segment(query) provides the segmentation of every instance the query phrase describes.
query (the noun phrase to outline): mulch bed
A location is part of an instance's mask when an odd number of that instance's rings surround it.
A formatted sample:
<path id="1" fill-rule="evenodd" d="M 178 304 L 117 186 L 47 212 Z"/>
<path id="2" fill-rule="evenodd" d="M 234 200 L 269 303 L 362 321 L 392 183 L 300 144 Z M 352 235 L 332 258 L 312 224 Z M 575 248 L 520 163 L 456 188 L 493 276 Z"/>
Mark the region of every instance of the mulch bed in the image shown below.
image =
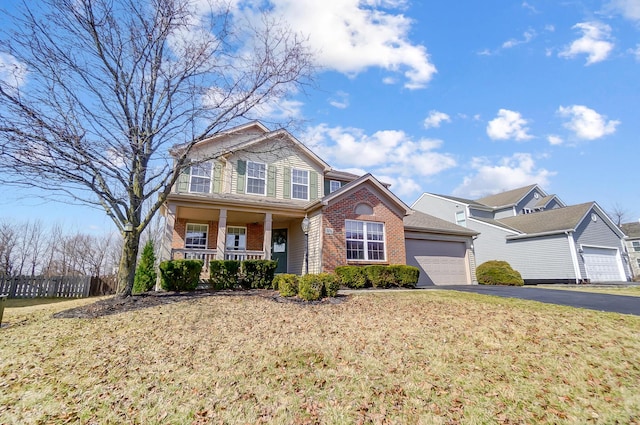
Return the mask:
<path id="1" fill-rule="evenodd" d="M 237 297 L 256 296 L 268 299 L 280 303 L 292 303 L 302 305 L 316 305 L 339 304 L 347 300 L 349 296 L 341 295 L 316 301 L 306 301 L 296 297 L 281 297 L 277 291 L 262 289 L 252 289 L 248 290 L 222 290 L 218 291 L 210 290 L 201 290 L 190 292 L 151 292 L 125 297 L 115 296 L 86 305 L 62 311 L 54 314 L 53 318 L 94 318 L 168 304 L 216 296 L 230 296 Z"/>

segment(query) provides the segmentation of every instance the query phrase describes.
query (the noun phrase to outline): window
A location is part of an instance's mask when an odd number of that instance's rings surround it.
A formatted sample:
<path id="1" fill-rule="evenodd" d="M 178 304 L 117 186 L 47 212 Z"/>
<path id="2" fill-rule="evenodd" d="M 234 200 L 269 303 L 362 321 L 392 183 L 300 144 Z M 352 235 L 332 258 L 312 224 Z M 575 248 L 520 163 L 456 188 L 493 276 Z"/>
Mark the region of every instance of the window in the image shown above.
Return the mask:
<path id="1" fill-rule="evenodd" d="M 212 164 L 208 162 L 203 163 L 191 166 L 191 170 L 189 192 L 205 193 L 210 193 Z"/>
<path id="2" fill-rule="evenodd" d="M 226 246 L 227 250 L 243 251 L 246 250 L 246 228 L 244 227 L 229 226 L 227 229 L 226 242 Z"/>
<path id="3" fill-rule="evenodd" d="M 292 169 L 292 175 L 291 179 L 292 183 L 292 198 L 297 199 L 309 200 L 309 172 L 306 170 Z"/>
<path id="4" fill-rule="evenodd" d="M 185 248 L 190 248 L 207 249 L 207 243 L 208 225 L 204 224 L 197 224 L 187 223 L 186 227 L 185 242 Z"/>
<path id="5" fill-rule="evenodd" d="M 632 246 L 634 251 L 636 252 L 640 252 L 640 241 L 632 241 Z"/>
<path id="6" fill-rule="evenodd" d="M 331 193 L 341 188 L 342 186 L 342 182 L 333 180 L 330 180 L 330 193 Z"/>
<path id="7" fill-rule="evenodd" d="M 265 195 L 266 191 L 266 165 L 263 163 L 252 162 L 250 160 L 247 164 L 247 184 L 246 193 Z"/>
<path id="8" fill-rule="evenodd" d="M 466 227 L 466 219 L 465 212 L 463 211 L 457 211 L 455 214 L 456 223 L 457 225 Z"/>
<path id="9" fill-rule="evenodd" d="M 346 220 L 345 224 L 347 260 L 360 260 L 381 261 L 385 260 L 384 223 Z"/>
<path id="10" fill-rule="evenodd" d="M 636 259 L 638 267 L 640 268 L 640 258 L 639 258 L 637 259 Z"/>

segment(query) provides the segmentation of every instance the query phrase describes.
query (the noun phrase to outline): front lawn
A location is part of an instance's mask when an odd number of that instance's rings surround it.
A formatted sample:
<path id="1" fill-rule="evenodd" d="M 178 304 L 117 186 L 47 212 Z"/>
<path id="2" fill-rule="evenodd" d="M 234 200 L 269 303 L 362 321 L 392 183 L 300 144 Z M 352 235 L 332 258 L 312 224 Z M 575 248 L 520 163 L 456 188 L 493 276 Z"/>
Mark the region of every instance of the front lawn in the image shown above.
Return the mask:
<path id="1" fill-rule="evenodd" d="M 92 301 L 78 300 L 44 306 L 4 310 L 7 327 L 0 328 L 0 424 L 127 423 L 152 424 L 226 423 L 339 424 L 351 423 L 396 424 L 640 423 L 640 317 L 575 309 L 526 301 L 444 291 L 351 294 L 343 303 L 308 305 L 282 303 L 260 296 L 212 296 L 92 319 L 52 319 L 51 313 Z"/>

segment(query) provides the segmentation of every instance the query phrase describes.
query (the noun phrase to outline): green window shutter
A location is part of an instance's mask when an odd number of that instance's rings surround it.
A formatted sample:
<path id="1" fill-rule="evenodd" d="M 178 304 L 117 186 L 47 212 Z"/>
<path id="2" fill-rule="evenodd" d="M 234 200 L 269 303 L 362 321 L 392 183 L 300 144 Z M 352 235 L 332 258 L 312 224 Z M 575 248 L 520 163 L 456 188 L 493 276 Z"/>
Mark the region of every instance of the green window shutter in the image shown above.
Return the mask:
<path id="1" fill-rule="evenodd" d="M 178 182 L 177 189 L 179 193 L 186 192 L 190 191 L 189 190 L 190 174 L 191 167 L 189 166 L 183 169 L 180 174 L 178 178 Z"/>
<path id="2" fill-rule="evenodd" d="M 237 163 L 237 193 L 240 194 L 244 194 L 245 192 L 246 167 L 246 161 L 240 160 L 238 160 Z"/>
<path id="3" fill-rule="evenodd" d="M 283 195 L 285 199 L 290 199 L 291 197 L 291 168 L 289 167 L 284 167 L 283 184 Z"/>
<path id="4" fill-rule="evenodd" d="M 324 180 L 324 193 L 323 191 L 324 196 L 328 195 L 330 192 L 330 180 L 326 178 Z"/>
<path id="5" fill-rule="evenodd" d="M 267 196 L 271 197 L 275 197 L 276 195 L 276 167 L 272 165 L 268 165 L 267 182 Z"/>
<path id="6" fill-rule="evenodd" d="M 310 200 L 316 200 L 318 197 L 318 173 L 313 171 L 310 171 L 309 175 L 310 183 Z"/>
<path id="7" fill-rule="evenodd" d="M 220 162 L 216 162 L 214 167 L 213 186 L 212 184 L 213 192 L 214 193 L 221 193 L 222 189 L 222 178 L 223 166 Z"/>

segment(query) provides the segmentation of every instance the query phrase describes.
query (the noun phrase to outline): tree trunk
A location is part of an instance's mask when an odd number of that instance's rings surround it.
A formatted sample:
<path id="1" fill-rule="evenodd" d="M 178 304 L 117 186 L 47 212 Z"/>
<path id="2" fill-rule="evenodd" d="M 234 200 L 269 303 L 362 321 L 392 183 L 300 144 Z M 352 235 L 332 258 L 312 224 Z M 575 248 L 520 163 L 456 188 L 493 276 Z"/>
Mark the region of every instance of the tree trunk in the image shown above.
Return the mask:
<path id="1" fill-rule="evenodd" d="M 131 295 L 134 282 L 137 258 L 139 247 L 140 237 L 140 233 L 134 231 L 129 232 L 124 232 L 123 239 L 122 255 L 121 256 L 118 271 L 118 292 L 120 297 L 127 297 Z"/>

